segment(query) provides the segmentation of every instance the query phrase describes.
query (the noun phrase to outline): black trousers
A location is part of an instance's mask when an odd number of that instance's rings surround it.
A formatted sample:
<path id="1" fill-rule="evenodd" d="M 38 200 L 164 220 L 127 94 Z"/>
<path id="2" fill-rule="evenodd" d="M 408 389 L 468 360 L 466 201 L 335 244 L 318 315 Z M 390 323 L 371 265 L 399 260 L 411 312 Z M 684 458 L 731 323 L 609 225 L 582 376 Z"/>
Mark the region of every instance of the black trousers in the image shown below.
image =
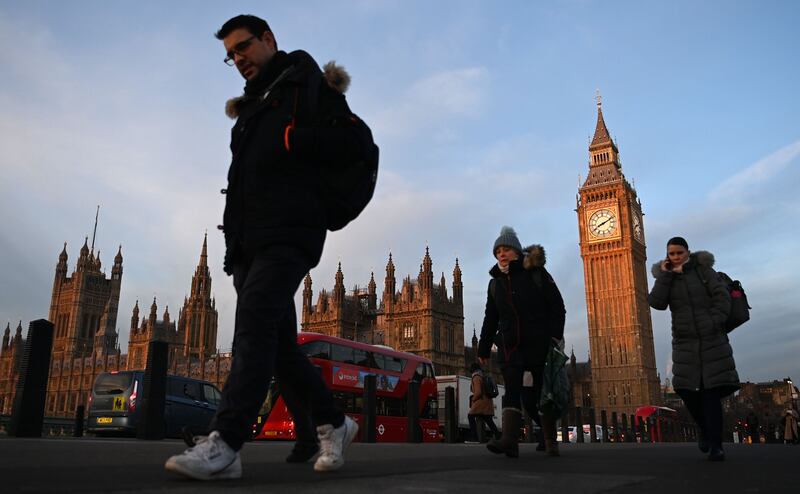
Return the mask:
<path id="1" fill-rule="evenodd" d="M 722 440 L 723 417 L 720 393 L 714 389 L 704 389 L 702 388 L 698 391 L 682 390 L 680 389 L 676 391 L 683 401 L 687 409 L 701 430 L 703 436 L 711 447 L 721 447 Z"/>
<path id="2" fill-rule="evenodd" d="M 218 431 L 229 446 L 238 451 L 249 437 L 258 412 L 266 396 L 271 378 L 275 376 L 295 411 L 306 411 L 315 425 L 330 424 L 338 428 L 344 421 L 344 414 L 336 407 L 331 393 L 317 371 L 297 345 L 297 325 L 294 301 L 294 296 L 303 278 L 313 264 L 301 251 L 287 247 L 273 247 L 262 250 L 254 257 L 234 265 L 234 284 L 238 297 L 237 301 L 231 370 L 223 390 L 221 403 L 209 429 Z"/>
<path id="3" fill-rule="evenodd" d="M 538 404 L 541 393 L 544 367 L 543 365 L 530 366 L 518 365 L 505 365 L 502 370 L 505 386 L 505 393 L 502 400 L 503 408 L 516 408 L 521 410 L 523 405 L 532 419 L 539 423 Z M 533 387 L 527 386 L 523 387 L 523 376 L 526 371 L 531 371 L 533 378 Z"/>
<path id="4" fill-rule="evenodd" d="M 500 433 L 494 421 L 492 415 L 484 415 L 468 414 L 468 420 L 470 428 L 470 432 L 473 440 L 478 441 L 482 435 L 479 431 L 482 431 L 484 424 L 488 427 L 491 433 L 496 436 Z"/>

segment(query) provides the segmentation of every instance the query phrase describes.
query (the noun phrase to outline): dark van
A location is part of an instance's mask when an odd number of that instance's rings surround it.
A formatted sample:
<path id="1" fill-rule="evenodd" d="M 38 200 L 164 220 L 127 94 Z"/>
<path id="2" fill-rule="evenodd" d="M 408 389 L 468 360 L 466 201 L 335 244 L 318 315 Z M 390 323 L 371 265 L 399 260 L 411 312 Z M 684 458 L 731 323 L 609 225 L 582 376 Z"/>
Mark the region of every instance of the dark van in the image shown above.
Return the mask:
<path id="1" fill-rule="evenodd" d="M 142 413 L 141 409 L 143 392 L 144 371 L 120 371 L 100 374 L 97 378 L 92 391 L 87 424 L 87 431 L 100 435 L 113 434 L 136 435 L 137 422 Z M 182 428 L 187 425 L 193 434 L 207 434 L 209 424 L 215 413 L 221 398 L 220 391 L 210 382 L 179 376 L 167 375 L 165 410 L 165 429 L 167 437 L 182 437 Z"/>

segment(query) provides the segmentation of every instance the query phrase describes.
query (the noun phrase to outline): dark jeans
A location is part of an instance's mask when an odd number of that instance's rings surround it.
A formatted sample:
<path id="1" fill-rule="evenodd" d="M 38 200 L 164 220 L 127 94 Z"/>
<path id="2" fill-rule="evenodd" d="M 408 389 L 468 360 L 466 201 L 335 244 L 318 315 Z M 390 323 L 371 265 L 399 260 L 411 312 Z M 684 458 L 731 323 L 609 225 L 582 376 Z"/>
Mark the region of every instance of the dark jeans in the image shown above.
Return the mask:
<path id="1" fill-rule="evenodd" d="M 720 393 L 714 389 L 701 389 L 698 391 L 680 390 L 676 390 L 677 394 L 681 397 L 687 409 L 701 430 L 703 436 L 711 447 L 721 447 L 722 441 L 723 416 Z"/>
<path id="2" fill-rule="evenodd" d="M 253 424 L 266 396 L 271 378 L 276 377 L 283 391 L 290 390 L 287 395 L 293 409 L 310 411 L 309 415 L 315 425 L 330 424 L 337 428 L 344 422 L 344 414 L 335 406 L 331 393 L 317 371 L 297 345 L 297 324 L 295 312 L 294 295 L 305 275 L 312 266 L 312 262 L 300 251 L 286 247 L 273 247 L 261 251 L 252 259 L 246 260 L 234 266 L 234 285 L 238 294 L 231 370 L 222 392 L 222 400 L 209 430 L 218 430 L 228 445 L 238 451 L 250 436 Z"/>
<path id="3" fill-rule="evenodd" d="M 531 366 L 509 365 L 502 368 L 502 372 L 505 384 L 505 393 L 502 400 L 503 408 L 516 408 L 521 410 L 523 405 L 532 419 L 539 423 L 538 405 L 539 399 L 541 394 L 544 366 Z M 530 371 L 533 376 L 533 387 L 523 387 L 523 378 L 525 371 Z"/>
<path id="4" fill-rule="evenodd" d="M 482 415 L 468 414 L 468 418 L 471 434 L 474 440 L 479 441 L 483 435 L 479 432 L 483 430 L 483 426 L 485 423 L 493 435 L 497 436 L 499 435 L 499 431 L 493 420 L 493 416 L 489 415 Z"/>

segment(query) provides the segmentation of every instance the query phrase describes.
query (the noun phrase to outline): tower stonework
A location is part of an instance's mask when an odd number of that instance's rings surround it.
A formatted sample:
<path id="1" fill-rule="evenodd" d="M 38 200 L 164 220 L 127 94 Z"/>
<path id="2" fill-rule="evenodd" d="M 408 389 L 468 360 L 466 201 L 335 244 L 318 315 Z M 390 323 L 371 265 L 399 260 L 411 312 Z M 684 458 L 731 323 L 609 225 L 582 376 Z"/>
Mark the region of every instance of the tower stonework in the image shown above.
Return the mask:
<path id="1" fill-rule="evenodd" d="M 183 356 L 187 361 L 207 359 L 216 352 L 218 320 L 218 313 L 215 307 L 215 300 L 212 296 L 211 291 L 212 281 L 207 260 L 207 234 L 203 242 L 199 263 L 192 278 L 191 291 L 190 296 L 184 300 L 184 305 L 179 314 L 178 331 L 183 339 Z"/>
<path id="2" fill-rule="evenodd" d="M 590 159 L 588 176 L 578 192 L 577 209 L 581 254 L 584 264 L 585 287 L 591 362 L 592 392 L 590 403 L 595 409 L 631 414 L 640 406 L 660 403 L 660 385 L 657 373 L 650 310 L 647 299 L 648 291 L 646 272 L 646 248 L 641 203 L 635 191 L 623 174 L 617 146 L 611 138 L 604 121 L 600 99 L 598 94 L 596 129 L 589 148 Z"/>
<path id="3" fill-rule="evenodd" d="M 115 257 L 110 276 L 101 270 L 100 252 L 94 253 L 94 238 L 90 249 L 87 238 L 81 249 L 72 276 L 68 277 L 68 257 L 65 244 L 56 266 L 48 320 L 54 324 L 54 334 L 45 413 L 50 416 L 71 416 L 78 405 L 85 405 L 96 376 L 107 370 L 119 370 L 121 362 L 118 345 L 117 320 L 122 274 L 123 275 L 121 245 Z"/>
<path id="4" fill-rule="evenodd" d="M 438 283 L 434 283 L 433 264 L 427 247 L 418 275 L 414 280 L 408 275 L 402 282 L 400 290 L 396 290 L 395 268 L 391 253 L 387 264 L 383 292 L 379 305 L 373 273 L 366 289 L 354 288 L 351 296 L 347 295 L 344 286 L 344 278 L 340 262 L 332 292 L 321 291 L 314 304 L 311 275 L 306 276 L 303 293 L 302 330 L 334 336 L 372 344 L 383 344 L 428 358 L 434 363 L 437 375 L 464 374 L 465 362 L 463 323 L 463 285 L 461 281 L 461 272 L 457 259 L 453 273 L 452 296 L 448 295 L 444 273 L 442 273 Z"/>

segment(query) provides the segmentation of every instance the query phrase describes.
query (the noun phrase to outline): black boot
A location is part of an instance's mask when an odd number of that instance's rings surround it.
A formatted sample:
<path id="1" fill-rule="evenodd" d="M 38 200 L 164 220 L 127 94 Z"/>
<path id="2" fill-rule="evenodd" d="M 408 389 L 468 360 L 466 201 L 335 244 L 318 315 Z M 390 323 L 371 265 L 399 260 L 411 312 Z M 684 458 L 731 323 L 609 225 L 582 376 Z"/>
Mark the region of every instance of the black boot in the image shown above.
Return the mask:
<path id="1" fill-rule="evenodd" d="M 544 437 L 543 432 L 541 428 L 540 427 L 537 433 L 537 438 L 536 438 L 538 443 L 536 449 L 536 451 L 542 452 L 546 450 L 545 440 Z"/>
<path id="2" fill-rule="evenodd" d="M 320 448 L 318 442 L 311 442 L 298 441 L 295 444 L 291 452 L 286 458 L 286 462 L 291 463 L 304 463 L 316 455 Z"/>
<path id="3" fill-rule="evenodd" d="M 504 408 L 502 412 L 503 421 L 502 434 L 500 440 L 494 439 L 490 440 L 486 448 L 497 454 L 504 453 L 507 457 L 517 458 L 519 455 L 519 448 L 518 443 L 521 424 L 522 423 L 521 410 L 514 408 Z"/>
<path id="4" fill-rule="evenodd" d="M 704 433 L 701 430 L 698 434 L 698 446 L 699 450 L 703 453 L 708 453 L 710 448 L 709 444 L 705 437 Z"/>
<path id="5" fill-rule="evenodd" d="M 717 446 L 715 445 L 710 448 L 710 452 L 708 458 L 711 461 L 725 461 L 725 455 L 721 445 Z"/>

